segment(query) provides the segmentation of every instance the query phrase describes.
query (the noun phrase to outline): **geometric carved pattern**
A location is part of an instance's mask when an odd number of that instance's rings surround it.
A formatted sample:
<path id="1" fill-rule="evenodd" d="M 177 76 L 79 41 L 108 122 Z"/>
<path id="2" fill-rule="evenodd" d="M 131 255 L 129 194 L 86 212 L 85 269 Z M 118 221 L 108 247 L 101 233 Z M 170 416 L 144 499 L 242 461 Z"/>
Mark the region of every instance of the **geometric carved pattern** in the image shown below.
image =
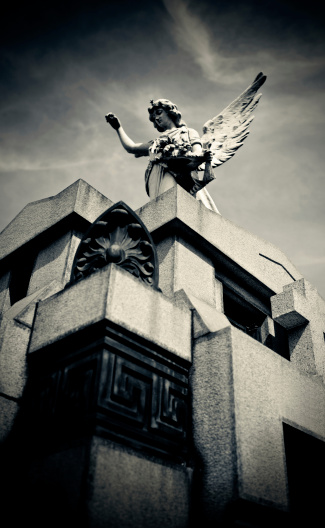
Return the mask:
<path id="1" fill-rule="evenodd" d="M 112 356 L 112 365 L 113 369 L 110 373 L 111 384 L 105 387 L 105 394 L 103 398 L 100 402 L 103 406 L 119 413 L 128 418 L 144 425 L 148 418 L 152 389 L 152 380 L 149 373 L 144 372 L 144 369 L 137 367 L 123 358 L 116 356 Z"/>
<path id="2" fill-rule="evenodd" d="M 167 433 L 169 430 L 178 431 L 183 436 L 186 425 L 187 406 L 186 403 L 187 389 L 184 389 L 168 379 L 160 378 L 159 381 L 159 393 L 157 413 L 154 415 L 155 423 L 152 423 L 152 427 L 159 428 Z"/>
<path id="3" fill-rule="evenodd" d="M 185 438 L 186 434 L 187 410 L 187 399 L 188 389 L 178 382 L 167 379 L 146 368 L 141 367 L 121 357 L 111 355 L 111 367 L 108 372 L 108 377 L 103 394 L 100 400 L 99 404 L 109 410 L 112 415 L 122 416 L 130 423 L 134 422 L 138 427 L 141 425 L 143 433 L 158 435 Z"/>
<path id="4" fill-rule="evenodd" d="M 68 366 L 64 369 L 62 379 L 62 385 L 59 397 L 58 406 L 62 406 L 66 414 L 67 411 L 80 414 L 84 412 L 88 412 L 92 407 L 94 395 L 95 379 L 97 368 L 97 358 L 89 360 L 84 360 Z"/>
<path id="5" fill-rule="evenodd" d="M 150 234 L 141 220 L 124 202 L 120 201 L 105 212 L 90 226 L 79 245 L 72 268 L 71 282 L 78 281 L 110 263 L 114 263 L 127 271 L 144 282 L 156 288 L 158 287 L 158 265 L 156 249 Z"/>
<path id="6" fill-rule="evenodd" d="M 57 362 L 55 352 L 51 355 L 53 362 L 49 372 L 49 363 L 44 364 L 44 373 L 40 364 L 35 368 L 37 362 L 35 354 L 30 357 L 31 386 L 32 398 L 31 405 L 37 422 L 43 426 L 49 427 L 48 434 L 51 439 L 69 434 L 77 434 L 81 430 L 90 434 L 97 434 L 142 450 L 148 450 L 153 454 L 166 456 L 183 461 L 187 455 L 187 438 L 189 410 L 188 381 L 189 362 L 177 357 L 166 357 L 165 352 L 157 347 L 153 349 L 138 337 L 136 339 L 120 334 L 107 323 L 92 328 L 93 336 L 86 347 L 80 348 L 81 339 L 78 344 L 69 343 L 70 356 Z M 61 350 L 66 348 L 60 343 Z M 48 357 L 42 354 L 38 357 Z"/>

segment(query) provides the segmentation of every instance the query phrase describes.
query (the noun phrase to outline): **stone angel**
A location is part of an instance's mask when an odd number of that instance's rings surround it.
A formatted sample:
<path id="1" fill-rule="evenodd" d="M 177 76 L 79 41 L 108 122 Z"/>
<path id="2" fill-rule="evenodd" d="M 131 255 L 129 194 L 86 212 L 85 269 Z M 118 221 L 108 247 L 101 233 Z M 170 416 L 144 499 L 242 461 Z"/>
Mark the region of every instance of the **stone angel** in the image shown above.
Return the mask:
<path id="1" fill-rule="evenodd" d="M 125 150 L 136 157 L 149 156 L 149 162 L 145 175 L 146 190 L 150 199 L 154 199 L 167 190 L 178 184 L 199 200 L 208 208 L 220 214 L 210 195 L 206 189 L 206 185 L 215 179 L 213 169 L 219 166 L 232 157 L 242 145 L 249 132 L 248 128 L 253 119 L 252 112 L 256 107 L 261 95 L 256 93 L 266 80 L 266 76 L 260 73 L 246 90 L 220 113 L 215 117 L 207 121 L 203 126 L 203 134 L 201 138 L 197 131 L 188 127 L 182 119 L 182 115 L 175 104 L 165 99 L 152 100 L 151 105 L 148 109 L 149 119 L 161 134 L 158 139 L 144 143 L 136 143 L 130 139 L 124 130 L 119 119 L 113 114 L 109 113 L 105 116 L 106 120 L 116 131 Z"/>

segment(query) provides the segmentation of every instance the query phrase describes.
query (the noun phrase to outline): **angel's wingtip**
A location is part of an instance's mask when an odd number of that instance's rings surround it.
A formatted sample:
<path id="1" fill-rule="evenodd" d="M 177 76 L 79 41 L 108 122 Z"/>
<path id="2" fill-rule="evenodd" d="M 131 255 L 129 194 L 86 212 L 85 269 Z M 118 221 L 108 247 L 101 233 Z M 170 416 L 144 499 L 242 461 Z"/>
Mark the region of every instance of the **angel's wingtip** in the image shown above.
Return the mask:
<path id="1" fill-rule="evenodd" d="M 266 81 L 267 77 L 263 72 L 260 72 L 256 77 L 254 81 L 253 81 L 254 83 L 258 81 L 259 82 L 259 86 L 261 86 Z"/>

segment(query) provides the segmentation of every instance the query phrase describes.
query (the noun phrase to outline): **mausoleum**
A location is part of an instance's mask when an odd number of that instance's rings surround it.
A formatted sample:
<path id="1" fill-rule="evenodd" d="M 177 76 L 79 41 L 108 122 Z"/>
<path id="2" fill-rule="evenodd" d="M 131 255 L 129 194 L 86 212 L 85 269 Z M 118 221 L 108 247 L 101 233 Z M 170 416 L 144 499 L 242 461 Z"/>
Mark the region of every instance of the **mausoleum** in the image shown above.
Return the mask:
<path id="1" fill-rule="evenodd" d="M 24 522 L 36 527 L 60 526 L 99 528 L 151 528 L 317 526 L 318 515 L 323 515 L 325 452 L 325 301 L 278 248 L 208 209 L 178 185 L 133 212 L 123 201 L 116 204 L 80 179 L 55 196 L 28 204 L 0 235 L 0 370 L 2 515 L 10 519 L 6 526 L 17 526 Z"/>

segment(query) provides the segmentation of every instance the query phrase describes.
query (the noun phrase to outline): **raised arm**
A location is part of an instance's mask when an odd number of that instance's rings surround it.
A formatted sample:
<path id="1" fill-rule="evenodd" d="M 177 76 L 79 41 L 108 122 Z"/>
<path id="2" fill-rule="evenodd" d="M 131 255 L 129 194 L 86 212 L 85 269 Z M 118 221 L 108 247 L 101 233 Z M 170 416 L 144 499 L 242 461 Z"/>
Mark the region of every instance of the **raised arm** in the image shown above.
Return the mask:
<path id="1" fill-rule="evenodd" d="M 133 154 L 137 157 L 146 156 L 149 154 L 148 150 L 151 143 L 134 143 L 129 137 L 124 130 L 119 119 L 112 113 L 108 113 L 105 117 L 107 122 L 111 125 L 114 130 L 116 130 L 117 134 L 124 149 L 129 153 Z"/>

